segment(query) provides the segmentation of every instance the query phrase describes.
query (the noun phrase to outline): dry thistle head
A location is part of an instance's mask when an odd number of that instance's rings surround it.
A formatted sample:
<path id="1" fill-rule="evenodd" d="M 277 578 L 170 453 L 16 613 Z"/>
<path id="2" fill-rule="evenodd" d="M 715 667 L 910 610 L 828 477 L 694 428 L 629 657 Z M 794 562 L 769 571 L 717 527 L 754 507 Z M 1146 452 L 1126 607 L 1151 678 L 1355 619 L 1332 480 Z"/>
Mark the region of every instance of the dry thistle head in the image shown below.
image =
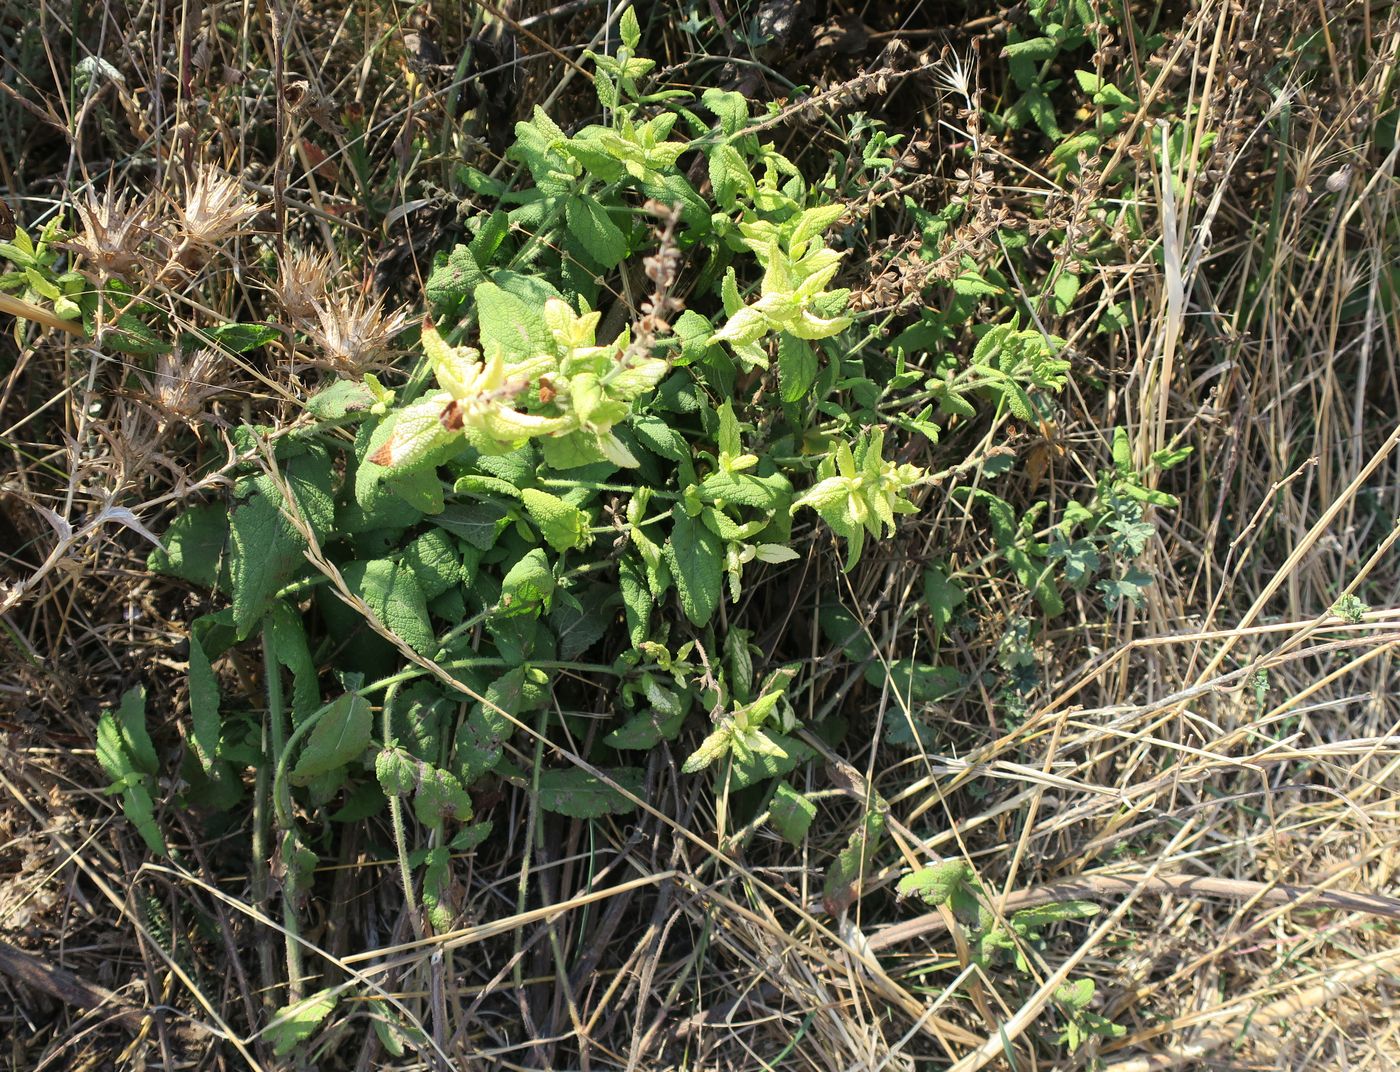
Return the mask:
<path id="1" fill-rule="evenodd" d="M 307 364 L 330 368 L 343 374 L 357 376 L 373 368 L 387 349 L 389 341 L 406 327 L 406 311 L 401 308 L 388 314 L 384 313 L 382 297 L 372 301 L 363 293 L 349 294 L 328 294 L 315 306 L 316 320 L 306 325 L 306 332 L 317 355 Z"/>
<path id="2" fill-rule="evenodd" d="M 146 400 L 160 418 L 191 424 L 202 418 L 207 418 L 206 405 L 209 399 L 223 391 L 227 385 L 222 380 L 224 359 L 217 351 L 205 348 L 192 355 L 171 353 L 161 355 L 152 374 L 144 377 Z"/>
<path id="3" fill-rule="evenodd" d="M 89 188 L 83 200 L 74 203 L 83 225 L 83 234 L 69 243 L 69 248 L 81 254 L 95 269 L 104 274 L 126 277 L 141 266 L 144 259 L 140 251 L 142 246 L 152 235 L 152 222 L 145 210 L 145 203 L 129 207 L 124 196 L 118 196 L 109 188 L 100 202 Z"/>
<path id="4" fill-rule="evenodd" d="M 187 270 L 195 269 L 205 262 L 220 243 L 240 231 L 244 225 L 261 211 L 261 207 L 247 196 L 237 178 L 206 167 L 200 171 L 187 193 L 184 204 L 176 207 L 178 221 L 171 263 Z"/>
<path id="5" fill-rule="evenodd" d="M 94 426 L 108 447 L 105 455 L 92 458 L 90 464 L 93 469 L 107 474 L 107 482 L 114 487 L 136 484 L 152 462 L 158 462 L 170 468 L 173 463 L 160 449 L 165 436 L 154 416 L 138 405 L 121 404 L 104 420 L 94 422 Z"/>
<path id="6" fill-rule="evenodd" d="M 272 289 L 288 318 L 293 322 L 304 328 L 317 321 L 317 312 L 326 300 L 330 274 L 330 254 L 318 255 L 297 251 L 288 251 L 279 261 L 278 280 Z"/>

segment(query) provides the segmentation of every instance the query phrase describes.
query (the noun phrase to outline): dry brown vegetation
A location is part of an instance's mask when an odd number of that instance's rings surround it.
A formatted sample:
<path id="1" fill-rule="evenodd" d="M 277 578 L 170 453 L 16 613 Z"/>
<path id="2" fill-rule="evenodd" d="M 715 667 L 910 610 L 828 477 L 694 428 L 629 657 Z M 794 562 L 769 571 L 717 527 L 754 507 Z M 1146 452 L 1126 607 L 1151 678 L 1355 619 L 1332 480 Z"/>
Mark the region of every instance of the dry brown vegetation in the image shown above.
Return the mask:
<path id="1" fill-rule="evenodd" d="M 111 3 L 25 6 L 0 6 L 0 190 L 25 225 L 66 207 L 87 273 L 123 277 L 144 260 L 142 295 L 188 329 L 270 317 L 306 326 L 302 342 L 241 355 L 212 348 L 155 363 L 32 324 L 0 348 L 0 1039 L 12 1069 L 207 1068 L 957 1069 L 1388 1069 L 1400 1066 L 1400 727 L 1395 649 L 1400 640 L 1400 426 L 1396 81 L 1400 15 L 1378 2 L 1168 5 L 1159 73 L 1124 40 L 1096 57 L 1102 69 L 1189 118 L 1194 147 L 1174 193 L 1140 138 L 1123 137 L 1156 230 L 1117 236 L 1122 261 L 1094 292 L 1148 311 L 1115 336 L 1095 337 L 1092 302 L 1047 325 L 1080 353 L 1057 427 L 981 426 L 978 458 L 1010 453 L 1021 463 L 998 493 L 1020 504 L 1070 498 L 1108 464 L 1111 428 L 1128 426 L 1138 456 L 1189 443 L 1193 456 L 1160 479 L 1182 504 L 1156 516 L 1144 605 L 1110 611 L 1089 591 L 1033 643 L 1044 677 L 1016 719 L 982 686 L 919 712 L 852 672 L 817 678 L 800 702 L 851 727 L 808 775 L 820 812 L 802 849 L 734 822 L 699 782 L 654 756 L 644 812 L 618 820 L 547 819 L 540 844 L 529 794 L 507 790 L 492 802 L 497 834 L 461 865 L 461 926 L 418 941 L 384 836 L 351 836 L 323 867 L 302 921 L 306 960 L 327 985 L 358 979 L 305 1058 L 273 1057 L 265 1037 L 284 940 L 249 868 L 241 816 L 216 826 L 178 803 L 178 763 L 166 764 L 157 817 L 178 853 L 157 861 L 121 814 L 92 752 L 98 711 L 144 681 L 162 755 L 182 748 L 184 632 L 208 597 L 145 568 L 149 542 L 178 504 L 227 482 L 215 458 L 230 422 L 250 417 L 284 428 L 325 373 L 392 364 L 390 320 L 417 301 L 429 259 L 459 233 L 451 175 L 463 160 L 491 173 L 515 121 L 538 102 L 577 115 L 592 106 L 572 61 L 621 9 L 588 3 L 467 6 Z M 647 44 L 673 78 L 785 99 L 791 83 L 819 87 L 772 126 L 784 151 L 828 153 L 854 103 L 905 133 L 916 201 L 973 198 L 940 259 L 922 258 L 899 197 L 870 196 L 868 245 L 847 279 L 865 310 L 910 309 L 970 251 L 993 255 L 1001 228 L 1033 216 L 1069 236 L 1044 259 L 1067 257 L 1098 180 L 1054 181 L 1034 138 L 984 129 L 975 110 L 1000 100 L 1005 11 L 993 5 L 737 4 L 701 55 L 676 25 L 717 5 L 656 5 Z M 993 561 L 991 536 L 948 486 L 848 576 L 831 553 L 814 551 L 797 586 L 761 590 L 772 632 L 759 640 L 820 666 L 833 655 L 801 593 L 835 593 L 883 652 L 937 640 L 918 602 L 924 561 L 950 559 L 970 577 L 969 627 L 951 652 L 964 670 L 995 668 L 1000 638 L 1034 603 Z M 1051 925 L 1022 973 L 983 971 L 951 914 L 894 897 L 900 875 L 949 856 L 969 860 L 999 912 L 1078 897 L 1102 906 L 1095 918 Z M 847 912 L 828 914 L 820 879 L 874 791 L 889 802 L 892 842 Z M 1094 979 L 1097 1011 L 1127 1031 L 1071 1052 L 1055 1046 L 1054 991 L 1067 977 Z M 392 1058 L 367 1024 L 375 996 L 424 1026 L 426 1042 Z M 916 715 L 942 729 L 934 748 L 885 746 L 887 724 Z M 234 657 L 225 676 L 253 684 L 262 667 Z M 777 42 L 751 50 L 744 37 L 762 19 Z M 1350 592 L 1370 608 L 1348 619 L 1332 607 Z"/>

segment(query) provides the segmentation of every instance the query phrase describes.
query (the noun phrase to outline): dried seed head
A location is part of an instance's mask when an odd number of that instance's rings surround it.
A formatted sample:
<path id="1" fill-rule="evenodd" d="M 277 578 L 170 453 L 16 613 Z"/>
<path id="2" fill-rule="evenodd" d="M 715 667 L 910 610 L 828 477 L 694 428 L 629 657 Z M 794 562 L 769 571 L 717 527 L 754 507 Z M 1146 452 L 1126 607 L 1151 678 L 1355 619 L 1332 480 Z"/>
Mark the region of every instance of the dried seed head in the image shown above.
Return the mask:
<path id="1" fill-rule="evenodd" d="M 150 404 L 162 418 L 179 420 L 190 425 L 204 416 L 208 400 L 224 390 L 222 356 L 212 349 L 203 349 L 192 355 L 168 353 L 158 359 L 154 372 L 145 379 L 146 394 Z"/>
<path id="2" fill-rule="evenodd" d="M 249 198 L 236 178 L 207 168 L 200 171 L 187 194 L 183 205 L 177 206 L 178 230 L 172 261 L 187 269 L 195 268 L 207 258 L 219 243 L 238 232 L 260 211 L 261 207 Z"/>
<path id="3" fill-rule="evenodd" d="M 113 413 L 105 420 L 95 422 L 94 426 L 105 441 L 108 449 L 104 457 L 101 453 L 90 461 L 93 470 L 108 473 L 109 482 L 118 486 L 136 481 L 153 461 L 168 464 L 169 460 L 160 451 L 164 435 L 153 415 L 140 405 L 127 404 L 115 407 Z"/>
<path id="4" fill-rule="evenodd" d="M 146 213 L 144 204 L 128 206 L 124 197 L 118 196 L 110 188 L 99 202 L 90 189 L 83 200 L 77 201 L 75 206 L 83 225 L 83 235 L 69 243 L 70 248 L 79 253 L 101 273 L 123 277 L 129 275 L 143 264 L 141 248 L 152 235 L 152 221 Z"/>
<path id="5" fill-rule="evenodd" d="M 279 278 L 273 290 L 287 316 L 300 326 L 305 327 L 317 321 L 317 311 L 326 298 L 330 273 L 330 256 L 292 251 L 279 260 Z"/>
<path id="6" fill-rule="evenodd" d="M 311 364 L 330 368 L 347 375 L 360 375 L 373 368 L 387 349 L 389 341 L 406 326 L 406 314 L 403 308 L 385 314 L 382 299 L 369 300 L 368 295 L 327 295 L 316 306 L 316 320 L 306 325 L 306 332 L 317 353 Z"/>

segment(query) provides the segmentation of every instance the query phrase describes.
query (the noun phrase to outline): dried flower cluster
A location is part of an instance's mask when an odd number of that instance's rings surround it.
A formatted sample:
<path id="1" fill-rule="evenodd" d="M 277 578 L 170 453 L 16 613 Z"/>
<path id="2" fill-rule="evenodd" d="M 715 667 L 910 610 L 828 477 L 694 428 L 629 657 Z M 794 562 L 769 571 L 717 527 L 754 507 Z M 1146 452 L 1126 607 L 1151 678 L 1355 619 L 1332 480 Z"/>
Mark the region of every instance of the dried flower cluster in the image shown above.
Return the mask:
<path id="1" fill-rule="evenodd" d="M 643 258 L 643 267 L 646 275 L 653 285 L 652 294 L 640 304 L 642 315 L 634 325 L 634 335 L 624 361 L 650 356 L 658 336 L 671 333 L 671 317 L 684 308 L 684 302 L 671 294 L 680 269 L 681 256 L 674 239 L 674 233 L 680 217 L 679 206 L 668 206 L 653 200 L 646 203 L 644 209 L 660 222 L 657 228 L 658 246 L 656 252 Z"/>
<path id="2" fill-rule="evenodd" d="M 116 196 L 110 188 L 100 202 L 90 190 L 75 206 L 83 225 L 84 235 L 70 243 L 70 248 L 83 256 L 102 274 L 125 278 L 136 272 L 143 262 L 140 251 L 156 234 L 154 222 L 147 213 L 145 204 L 128 205 L 125 196 Z"/>
<path id="3" fill-rule="evenodd" d="M 196 174 L 182 201 L 175 204 L 171 217 L 161 221 L 153 212 L 150 198 L 134 204 L 109 189 L 100 200 L 91 190 L 75 205 L 83 230 L 68 246 L 83 256 L 100 280 L 113 277 L 132 282 L 147 279 L 167 285 L 189 282 L 230 239 L 243 232 L 262 208 L 232 176 L 207 167 Z"/>
<path id="4" fill-rule="evenodd" d="M 211 259 L 221 244 L 242 231 L 261 210 L 260 206 L 249 198 L 236 178 L 207 169 L 199 172 L 187 193 L 183 203 L 176 208 L 178 220 L 170 243 L 167 264 L 161 276 L 170 281 L 197 270 Z"/>
<path id="5" fill-rule="evenodd" d="M 392 338 L 402 331 L 407 323 L 406 311 L 402 308 L 386 312 L 382 298 L 371 298 L 364 292 L 339 292 L 325 294 L 314 306 L 314 320 L 307 318 L 300 323 L 316 352 L 309 365 L 329 368 L 346 375 L 358 376 L 380 365 Z"/>
<path id="6" fill-rule="evenodd" d="M 143 377 L 147 403 L 166 421 L 174 420 L 191 425 L 208 418 L 207 402 L 226 388 L 225 358 L 215 350 L 204 348 L 192 354 L 171 352 L 160 356 L 152 373 Z"/>

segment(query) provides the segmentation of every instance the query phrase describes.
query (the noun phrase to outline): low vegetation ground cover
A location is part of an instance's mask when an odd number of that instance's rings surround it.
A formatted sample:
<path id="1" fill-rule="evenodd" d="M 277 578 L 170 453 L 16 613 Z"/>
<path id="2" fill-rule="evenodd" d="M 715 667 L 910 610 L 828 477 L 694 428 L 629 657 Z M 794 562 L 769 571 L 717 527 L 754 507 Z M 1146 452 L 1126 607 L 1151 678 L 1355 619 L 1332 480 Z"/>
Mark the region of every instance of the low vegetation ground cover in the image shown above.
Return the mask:
<path id="1" fill-rule="evenodd" d="M 0 311 L 15 319 L 3 345 L 0 636 L 0 990 L 13 1067 L 384 1068 L 1379 1068 L 1400 1055 L 1387 1003 L 1397 973 L 1396 466 L 1396 13 L 1386 5 L 1168 6 L 1049 0 L 1002 6 L 765 4 L 394 5 L 372 1 L 342 10 L 306 4 L 4 8 L 0 124 Z"/>

